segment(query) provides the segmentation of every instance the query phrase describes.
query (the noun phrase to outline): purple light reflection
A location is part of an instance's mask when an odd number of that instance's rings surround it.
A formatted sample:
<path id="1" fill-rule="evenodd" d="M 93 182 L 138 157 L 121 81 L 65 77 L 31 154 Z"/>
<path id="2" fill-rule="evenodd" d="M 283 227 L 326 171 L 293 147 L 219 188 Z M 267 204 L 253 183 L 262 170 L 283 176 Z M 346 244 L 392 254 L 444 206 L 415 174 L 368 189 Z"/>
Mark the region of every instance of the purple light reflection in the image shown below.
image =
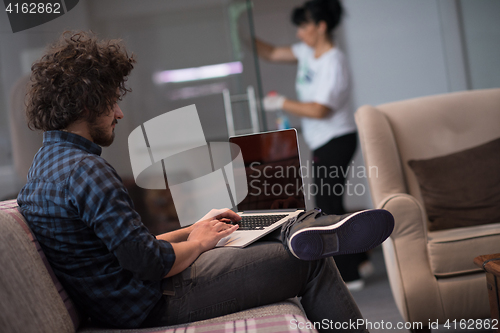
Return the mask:
<path id="1" fill-rule="evenodd" d="M 238 62 L 225 63 L 198 67 L 173 70 L 169 70 L 158 72 L 153 74 L 153 80 L 157 85 L 171 82 L 183 82 L 200 80 L 213 78 L 224 77 L 229 75 L 242 73 L 243 69 L 242 63 L 238 61 Z"/>

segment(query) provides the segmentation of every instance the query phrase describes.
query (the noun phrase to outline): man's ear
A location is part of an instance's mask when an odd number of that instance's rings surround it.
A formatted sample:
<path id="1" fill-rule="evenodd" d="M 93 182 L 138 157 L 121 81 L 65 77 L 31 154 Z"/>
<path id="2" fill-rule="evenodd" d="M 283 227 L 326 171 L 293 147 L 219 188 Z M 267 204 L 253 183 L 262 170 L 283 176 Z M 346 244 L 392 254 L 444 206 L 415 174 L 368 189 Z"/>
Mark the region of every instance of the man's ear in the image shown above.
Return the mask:
<path id="1" fill-rule="evenodd" d="M 87 108 L 83 108 L 85 109 L 82 112 L 82 116 L 81 120 L 86 121 L 88 121 L 90 116 L 90 112 Z"/>

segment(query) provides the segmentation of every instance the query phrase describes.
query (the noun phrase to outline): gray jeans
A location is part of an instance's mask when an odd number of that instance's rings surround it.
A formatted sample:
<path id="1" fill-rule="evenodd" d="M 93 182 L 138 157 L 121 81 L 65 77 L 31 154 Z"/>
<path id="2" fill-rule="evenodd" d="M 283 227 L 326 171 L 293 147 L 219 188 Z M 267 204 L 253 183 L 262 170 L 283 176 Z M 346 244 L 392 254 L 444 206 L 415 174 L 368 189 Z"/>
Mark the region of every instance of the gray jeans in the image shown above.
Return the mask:
<path id="1" fill-rule="evenodd" d="M 173 325 L 207 319 L 232 313 L 263 305 L 279 302 L 297 296 L 301 296 L 301 303 L 310 321 L 320 323 L 328 322 L 329 327 L 335 327 L 334 322 L 343 323 L 355 322 L 363 317 L 343 281 L 332 258 L 315 261 L 302 261 L 290 255 L 279 241 L 258 241 L 245 248 L 217 248 L 204 253 L 185 271 L 171 278 L 170 287 L 173 295 L 165 296 L 162 317 L 158 325 Z M 366 331 L 360 327 L 358 331 Z M 344 331 L 353 331 L 351 328 Z"/>

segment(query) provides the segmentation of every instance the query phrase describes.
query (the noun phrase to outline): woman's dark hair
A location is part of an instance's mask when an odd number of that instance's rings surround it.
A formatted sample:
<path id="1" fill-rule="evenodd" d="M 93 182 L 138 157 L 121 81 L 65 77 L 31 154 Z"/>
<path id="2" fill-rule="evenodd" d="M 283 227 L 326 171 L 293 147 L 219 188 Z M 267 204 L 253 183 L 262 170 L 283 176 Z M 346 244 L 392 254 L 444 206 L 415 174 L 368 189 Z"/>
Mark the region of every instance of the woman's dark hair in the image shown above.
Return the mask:
<path id="1" fill-rule="evenodd" d="M 292 13 L 291 19 L 294 24 L 298 26 L 304 23 L 313 22 L 317 24 L 321 21 L 325 22 L 327 26 L 327 31 L 331 38 L 332 36 L 332 32 L 339 24 L 342 18 L 344 10 L 339 0 L 313 0 L 305 2 L 303 6 L 295 8 Z"/>
<path id="2" fill-rule="evenodd" d="M 133 55 L 129 57 L 120 40 L 111 40 L 101 41 L 91 32 L 74 32 L 66 31 L 56 43 L 50 46 L 46 54 L 32 66 L 31 81 L 28 87 L 28 94 L 26 114 L 29 128 L 46 131 L 64 129 L 77 120 L 84 119 L 93 123 L 100 115 L 107 114 L 118 100 L 124 95 L 132 90 L 125 87 L 125 82 L 132 69 L 135 62 Z"/>

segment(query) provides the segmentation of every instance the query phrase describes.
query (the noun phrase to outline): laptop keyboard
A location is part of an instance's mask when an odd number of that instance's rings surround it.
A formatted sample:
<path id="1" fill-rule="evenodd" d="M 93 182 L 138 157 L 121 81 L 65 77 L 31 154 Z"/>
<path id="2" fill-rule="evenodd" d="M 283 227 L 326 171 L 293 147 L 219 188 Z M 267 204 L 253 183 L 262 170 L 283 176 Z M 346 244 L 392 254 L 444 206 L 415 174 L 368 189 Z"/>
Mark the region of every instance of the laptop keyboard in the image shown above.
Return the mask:
<path id="1" fill-rule="evenodd" d="M 269 226 L 290 214 L 282 214 L 280 215 L 263 215 L 243 216 L 241 221 L 238 224 L 241 226 L 236 230 L 263 230 L 264 228 Z"/>

